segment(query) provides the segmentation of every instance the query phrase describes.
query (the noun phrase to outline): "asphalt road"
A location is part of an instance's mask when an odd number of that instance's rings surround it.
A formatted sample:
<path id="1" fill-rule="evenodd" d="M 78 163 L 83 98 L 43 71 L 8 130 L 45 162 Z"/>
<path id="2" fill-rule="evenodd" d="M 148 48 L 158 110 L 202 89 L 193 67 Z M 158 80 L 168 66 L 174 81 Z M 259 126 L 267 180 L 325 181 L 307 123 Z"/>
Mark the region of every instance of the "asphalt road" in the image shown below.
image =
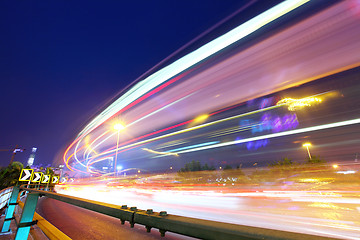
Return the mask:
<path id="1" fill-rule="evenodd" d="M 166 233 L 166 237 L 161 237 L 159 232 L 154 228 L 151 233 L 147 233 L 145 227 L 140 225 L 136 225 L 131 229 L 129 223 L 121 224 L 119 219 L 108 216 L 75 206 L 52 199 L 44 197 L 39 199 L 38 205 L 36 211 L 42 216 L 72 239 L 76 240 L 93 239 L 91 240 L 120 239 L 144 240 L 165 239 L 173 240 L 178 239 L 195 239 L 192 238 L 171 233 Z"/>

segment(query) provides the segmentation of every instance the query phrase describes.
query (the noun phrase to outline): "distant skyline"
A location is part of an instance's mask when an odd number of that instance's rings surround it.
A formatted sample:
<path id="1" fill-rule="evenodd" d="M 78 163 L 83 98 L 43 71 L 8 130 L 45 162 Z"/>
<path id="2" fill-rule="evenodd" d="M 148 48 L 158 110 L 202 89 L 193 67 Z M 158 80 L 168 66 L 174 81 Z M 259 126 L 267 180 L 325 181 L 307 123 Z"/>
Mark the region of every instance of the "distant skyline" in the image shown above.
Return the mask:
<path id="1" fill-rule="evenodd" d="M 36 147 L 37 151 L 34 164 L 49 165 L 55 160 L 60 160 L 64 149 L 82 128 L 100 108 L 126 86 L 169 55 L 226 17 L 247 4 L 252 4 L 258 1 L 245 1 L 229 0 L 225 2 L 220 0 L 202 1 L 143 1 L 129 2 L 107 1 L 103 2 L 93 1 L 52 2 L 28 1 L 24 2 L 0 1 L 0 31 L 2 36 L 0 40 L 1 50 L 0 58 L 1 100 L 1 128 L 0 149 L 14 148 L 16 144 L 27 151 L 16 154 L 14 161 L 19 161 L 25 164 L 30 156 L 32 147 Z M 0 152 L 0 165 L 5 166 L 9 163 L 12 152 Z"/>

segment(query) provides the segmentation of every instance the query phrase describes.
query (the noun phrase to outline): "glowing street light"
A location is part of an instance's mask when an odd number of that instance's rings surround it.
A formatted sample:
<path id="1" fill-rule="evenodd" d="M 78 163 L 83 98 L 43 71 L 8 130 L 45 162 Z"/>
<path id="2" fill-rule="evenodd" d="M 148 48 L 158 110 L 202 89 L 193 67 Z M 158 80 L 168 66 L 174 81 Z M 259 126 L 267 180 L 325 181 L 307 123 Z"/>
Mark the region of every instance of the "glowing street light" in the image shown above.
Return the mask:
<path id="1" fill-rule="evenodd" d="M 309 156 L 309 159 L 311 159 L 311 155 L 309 149 L 310 145 L 311 146 L 313 145 L 309 142 L 307 142 L 302 145 L 302 146 L 306 148 Z"/>
<path id="2" fill-rule="evenodd" d="M 332 166 L 335 170 L 336 169 L 339 167 L 337 164 L 333 164 Z"/>
<path id="3" fill-rule="evenodd" d="M 115 123 L 113 127 L 114 129 L 115 130 L 120 131 L 126 128 L 125 127 L 124 125 L 120 123 L 116 123 L 116 125 Z"/>

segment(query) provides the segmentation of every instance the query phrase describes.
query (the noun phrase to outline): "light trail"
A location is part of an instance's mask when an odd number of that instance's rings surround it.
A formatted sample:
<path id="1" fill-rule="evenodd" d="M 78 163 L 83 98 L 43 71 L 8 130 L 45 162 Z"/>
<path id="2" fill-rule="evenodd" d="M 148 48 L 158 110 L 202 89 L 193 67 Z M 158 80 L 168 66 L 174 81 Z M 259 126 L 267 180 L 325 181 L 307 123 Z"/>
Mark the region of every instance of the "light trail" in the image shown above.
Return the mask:
<path id="1" fill-rule="evenodd" d="M 219 141 L 215 141 L 211 142 L 208 142 L 192 145 L 179 148 L 170 150 L 163 153 L 174 154 L 177 156 L 179 156 L 179 154 L 175 152 L 178 151 L 184 150 L 188 149 L 191 149 L 199 147 L 213 145 L 219 143 Z M 159 157 L 161 156 L 157 156 L 155 157 Z"/>
<path id="2" fill-rule="evenodd" d="M 287 0 L 264 12 L 244 23 L 227 33 L 208 43 L 191 53 L 185 56 L 164 68 L 151 75 L 138 83 L 132 88 L 107 108 L 93 120 L 80 132 L 76 141 L 83 135 L 85 135 L 97 127 L 119 111 L 138 99 L 155 87 L 161 84 L 203 60 L 204 59 L 218 52 L 237 41 L 247 36 L 267 24 L 295 9 L 308 2 L 310 0 Z"/>
<path id="3" fill-rule="evenodd" d="M 152 153 L 161 155 L 174 156 L 178 157 L 179 155 L 176 153 L 166 152 L 162 152 L 153 150 L 146 148 L 142 148 L 142 150 Z"/>
<path id="4" fill-rule="evenodd" d="M 352 125 L 355 124 L 359 124 L 360 122 L 360 118 L 356 119 L 350 120 L 345 121 L 327 124 L 316 126 L 299 129 L 291 130 L 283 132 L 276 133 L 264 135 L 256 137 L 254 137 L 232 141 L 227 142 L 213 145 L 209 146 L 206 146 L 177 152 L 175 152 L 179 154 L 209 149 L 222 147 L 226 146 L 254 141 L 265 139 L 276 138 L 276 137 L 287 136 L 296 134 L 309 132 L 316 131 L 333 128 Z"/>
<path id="5" fill-rule="evenodd" d="M 275 190 L 274 191 L 250 190 L 242 189 L 241 193 L 226 192 L 224 188 L 208 190 L 202 187 L 195 190 L 191 187 L 180 186 L 172 188 L 167 187 L 147 188 L 131 186 L 111 187 L 104 185 L 84 185 L 68 185 L 64 187 L 57 187 L 57 192 L 63 194 L 117 205 L 130 204 L 140 209 L 153 209 L 158 212 L 166 209 L 168 213 L 183 216 L 217 221 L 229 223 L 302 233 L 307 233 L 321 236 L 334 237 L 345 239 L 358 239 L 360 230 L 358 218 L 351 216 L 357 216 L 359 211 L 354 207 L 359 205 L 359 191 L 355 191 L 350 194 L 344 191 L 325 190 L 319 191 Z M 219 212 L 219 203 L 223 209 Z"/>
<path id="6" fill-rule="evenodd" d="M 278 106 L 273 106 L 266 108 L 246 113 L 241 114 L 234 116 L 222 119 L 207 123 L 192 127 L 174 132 L 160 136 L 131 144 L 126 145 L 118 148 L 118 150 L 122 150 L 140 145 L 158 140 L 177 135 L 200 129 L 206 127 L 232 120 L 243 117 L 248 116 L 281 107 L 283 105 L 276 105 Z M 98 156 L 104 155 L 115 152 L 117 150 L 115 149 L 108 151 L 98 154 Z M 176 125 L 156 132 L 157 133 L 172 129 L 178 126 L 179 125 Z M 193 120 L 191 120 L 184 123 L 181 123 L 180 126 L 188 123 L 192 121 Z M 137 138 L 136 140 L 146 137 L 144 136 Z M 145 135 L 148 136 L 152 135 L 155 133 L 150 133 L 152 134 Z M 134 141 L 135 139 L 131 140 Z"/>
<path id="7" fill-rule="evenodd" d="M 108 134 L 109 131 L 106 131 L 104 132 L 93 140 L 90 144 L 90 146 L 91 148 L 93 144 L 98 140 L 107 134 Z M 86 159 L 88 159 L 90 154 L 90 152 L 86 155 L 88 148 L 84 153 L 83 157 Z M 95 148 L 99 145 L 97 145 L 93 148 Z"/>
<path id="8" fill-rule="evenodd" d="M 288 111 L 288 105 L 274 106 L 279 100 L 290 96 L 298 100 L 303 96 L 318 96 L 322 92 L 338 91 L 337 87 L 318 88 L 307 83 L 360 65 L 360 56 L 356 53 L 360 51 L 359 29 L 358 15 L 349 9 L 349 3 L 341 2 L 321 7 L 307 17 L 297 21 L 295 17 L 299 17 L 302 10 L 297 11 L 287 17 L 296 20 L 288 24 L 284 24 L 279 21 L 273 23 L 276 30 L 267 33 L 266 27 L 262 29 L 266 34 L 259 33 L 254 40 L 247 38 L 239 42 L 235 39 L 241 35 L 245 36 L 259 29 L 259 25 L 248 25 L 257 21 L 261 24 L 267 24 L 265 18 L 272 22 L 277 16 L 265 16 L 276 9 L 280 15 L 286 14 L 278 7 L 287 5 L 286 11 L 291 11 L 289 5 L 296 6 L 295 1 L 286 1 L 260 15 L 229 32 L 139 82 L 89 123 L 66 150 L 63 157 L 69 170 L 79 170 L 101 168 L 107 164 L 103 161 L 119 151 L 122 163 L 126 161 L 129 166 L 142 162 L 154 171 L 158 160 L 150 160 L 151 154 L 146 154 L 141 148 L 149 149 L 159 152 L 173 152 L 179 154 L 232 145 L 247 141 L 254 141 L 254 148 L 248 147 L 245 151 L 263 151 L 257 148 L 273 147 L 272 143 L 267 144 L 256 141 L 283 136 L 278 133 L 298 126 L 290 126 L 287 120 L 291 121 Z M 323 125 L 329 121 L 307 118 L 313 115 L 321 119 L 317 114 L 318 109 L 325 111 L 322 103 L 311 108 L 308 115 L 305 110 L 295 109 L 300 117 L 295 119 L 300 125 L 306 123 L 306 126 Z M 127 124 L 126 133 L 120 136 L 118 147 L 114 146 L 115 132 L 107 131 L 114 118 L 122 119 Z M 332 120 L 334 122 L 357 118 L 355 114 L 349 112 L 346 116 Z M 266 123 L 258 119 L 260 113 L 266 114 L 267 110 L 271 120 Z M 338 109 L 342 109 L 341 100 L 329 98 L 329 105 L 335 104 Z M 188 154 L 179 158 L 179 162 L 186 163 L 192 156 Z M 245 126 L 241 121 L 242 117 L 249 118 L 251 124 Z M 338 94 L 339 98 L 349 98 L 341 89 Z M 206 146 L 196 146 L 211 141 L 220 142 Z M 281 152 L 294 151 L 296 146 L 288 147 Z M 202 115 L 204 123 L 196 122 L 197 117 Z M 245 26 L 249 28 L 242 32 L 237 32 Z M 327 113 L 334 112 L 328 105 Z M 179 66 L 182 61 L 188 66 Z M 216 152 L 216 156 L 227 153 Z M 291 130 L 289 135 L 297 135 Z M 224 47 L 236 43 L 230 48 Z M 201 156 L 203 162 L 207 157 Z M 315 146 L 326 146 L 320 143 Z M 185 63 L 184 59 L 192 60 Z M 238 114 L 245 111 L 245 115 Z M 272 102 L 270 106 L 266 101 Z M 235 122 L 238 117 L 240 122 Z"/>

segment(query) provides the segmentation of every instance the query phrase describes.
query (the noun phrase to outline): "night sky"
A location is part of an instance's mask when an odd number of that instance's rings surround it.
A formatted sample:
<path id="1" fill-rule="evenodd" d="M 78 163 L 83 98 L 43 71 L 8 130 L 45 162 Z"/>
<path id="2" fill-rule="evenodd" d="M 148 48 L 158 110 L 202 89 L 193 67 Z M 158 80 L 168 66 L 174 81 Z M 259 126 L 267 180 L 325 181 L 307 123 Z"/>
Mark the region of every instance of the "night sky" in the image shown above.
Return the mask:
<path id="1" fill-rule="evenodd" d="M 135 79 L 179 48 L 243 6 L 257 1 L 221 0 L 191 0 L 119 1 L 0 1 L 0 48 L 1 110 L 0 149 L 14 148 L 16 144 L 28 150 L 15 156 L 15 161 L 26 162 L 33 146 L 38 148 L 34 164 L 48 165 L 60 160 L 64 150 L 82 128 L 104 104 Z M 0 152 L 0 166 L 6 166 L 11 158 L 11 152 Z"/>

